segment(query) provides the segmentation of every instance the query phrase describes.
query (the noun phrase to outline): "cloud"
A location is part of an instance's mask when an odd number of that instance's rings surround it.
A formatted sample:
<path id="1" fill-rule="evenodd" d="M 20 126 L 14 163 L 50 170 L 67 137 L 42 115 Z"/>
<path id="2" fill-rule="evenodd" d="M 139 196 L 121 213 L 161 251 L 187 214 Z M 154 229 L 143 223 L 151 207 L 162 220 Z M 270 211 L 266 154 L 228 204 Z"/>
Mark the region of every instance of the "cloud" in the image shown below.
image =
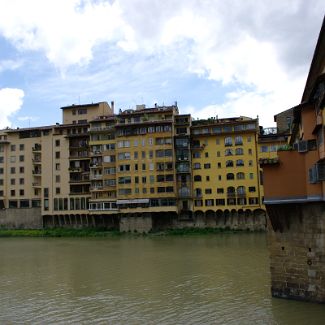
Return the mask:
<path id="1" fill-rule="evenodd" d="M 7 70 L 15 70 L 19 68 L 23 65 L 23 61 L 21 60 L 1 60 L 0 63 L 0 73 Z"/>
<path id="2" fill-rule="evenodd" d="M 87 67 L 93 62 L 102 67 L 102 75 L 110 76 L 115 58 L 120 56 L 129 61 L 136 58 L 139 63 L 135 63 L 132 69 L 143 68 L 139 73 L 144 73 L 153 66 L 152 61 L 159 65 L 172 66 L 205 79 L 219 82 L 227 94 L 206 106 L 196 105 L 195 115 L 202 115 L 217 108 L 219 116 L 231 114 L 259 115 L 264 124 L 273 122 L 272 115 L 299 102 L 323 16 L 323 1 L 315 0 L 312 6 L 303 0 L 274 1 L 270 2 L 250 0 L 245 1 L 199 0 L 118 0 L 114 1 L 68 0 L 47 1 L 41 0 L 19 1 L 0 0 L 0 33 L 21 51 L 31 50 L 44 52 L 48 60 L 64 74 L 70 67 Z M 127 93 L 138 91 L 141 85 L 135 85 L 136 80 L 128 81 L 129 72 L 121 69 L 120 80 L 107 81 L 125 88 Z M 162 75 L 155 88 L 150 88 L 151 92 L 159 93 L 166 79 L 166 75 Z M 98 83 L 91 75 L 87 78 L 83 69 L 82 77 Z M 160 95 L 150 93 L 143 96 L 152 98 Z M 102 60 L 110 61 L 111 65 L 104 65 Z M 96 88 L 89 85 L 85 91 Z M 98 59 L 98 49 L 102 52 Z M 94 72 L 85 70 L 90 74 Z"/>
<path id="3" fill-rule="evenodd" d="M 22 107 L 24 95 L 24 91 L 20 89 L 10 88 L 3 88 L 1 89 L 0 90 L 0 117 L 1 115 L 0 124 L 0 128 L 10 127 L 11 123 L 9 119 L 13 114 L 20 110 L 21 106 Z"/>

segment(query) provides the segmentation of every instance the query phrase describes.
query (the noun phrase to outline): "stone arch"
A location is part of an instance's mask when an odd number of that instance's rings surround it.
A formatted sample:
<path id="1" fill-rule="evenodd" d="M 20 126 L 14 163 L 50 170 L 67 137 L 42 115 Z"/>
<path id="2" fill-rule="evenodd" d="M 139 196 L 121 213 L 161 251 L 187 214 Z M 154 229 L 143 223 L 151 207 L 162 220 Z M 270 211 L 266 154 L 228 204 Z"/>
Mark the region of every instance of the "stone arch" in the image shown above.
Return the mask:
<path id="1" fill-rule="evenodd" d="M 205 213 L 206 226 L 211 227 L 215 227 L 216 225 L 216 220 L 215 211 L 211 210 L 207 210 Z"/>
<path id="2" fill-rule="evenodd" d="M 261 227 L 266 227 L 266 212 L 262 209 L 258 208 L 260 209 L 255 209 L 253 212 L 254 224 Z"/>
<path id="3" fill-rule="evenodd" d="M 231 214 L 229 210 L 227 208 L 224 212 L 224 224 L 226 227 L 230 227 L 231 219 Z"/>
<path id="4" fill-rule="evenodd" d="M 236 228 L 237 228 L 238 224 L 238 214 L 236 209 L 232 209 L 231 212 L 231 227 Z"/>
<path id="5" fill-rule="evenodd" d="M 238 213 L 238 224 L 242 229 L 245 225 L 245 213 L 243 209 L 239 209 L 237 213 Z"/>
<path id="6" fill-rule="evenodd" d="M 224 227 L 225 223 L 224 216 L 224 212 L 222 210 L 218 209 L 216 212 L 216 221 L 217 227 L 221 228 Z"/>

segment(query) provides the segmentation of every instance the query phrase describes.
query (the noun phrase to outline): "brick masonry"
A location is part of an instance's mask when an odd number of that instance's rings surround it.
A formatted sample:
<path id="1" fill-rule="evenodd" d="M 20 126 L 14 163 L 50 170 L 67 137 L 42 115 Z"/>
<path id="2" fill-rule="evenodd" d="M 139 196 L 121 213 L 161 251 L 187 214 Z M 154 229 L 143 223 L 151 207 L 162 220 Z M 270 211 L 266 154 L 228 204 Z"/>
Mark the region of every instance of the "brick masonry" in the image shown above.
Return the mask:
<path id="1" fill-rule="evenodd" d="M 315 203 L 301 204 L 271 205 L 267 206 L 268 216 L 268 241 L 270 253 L 271 283 L 272 296 L 276 297 L 316 302 L 325 303 L 325 204 L 316 202 Z"/>

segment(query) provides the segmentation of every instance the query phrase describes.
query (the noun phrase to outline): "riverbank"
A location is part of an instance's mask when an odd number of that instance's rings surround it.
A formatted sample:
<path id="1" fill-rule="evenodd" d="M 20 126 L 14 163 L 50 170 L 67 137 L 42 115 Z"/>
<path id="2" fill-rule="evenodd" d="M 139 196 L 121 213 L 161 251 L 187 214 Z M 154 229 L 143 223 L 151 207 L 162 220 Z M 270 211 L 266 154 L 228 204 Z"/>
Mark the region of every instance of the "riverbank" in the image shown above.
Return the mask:
<path id="1" fill-rule="evenodd" d="M 110 230 L 99 228 L 87 228 L 77 229 L 73 228 L 69 229 L 65 228 L 53 228 L 51 229 L 0 229 L 0 237 L 103 237 L 124 236 L 128 235 L 133 236 L 170 236 L 207 235 L 225 233 L 249 233 L 254 232 L 249 230 L 237 230 L 217 228 L 194 228 L 172 229 L 161 231 L 145 233 L 133 232 L 120 232 L 116 230 Z M 262 231 L 253 231 L 256 232 L 264 232 Z"/>

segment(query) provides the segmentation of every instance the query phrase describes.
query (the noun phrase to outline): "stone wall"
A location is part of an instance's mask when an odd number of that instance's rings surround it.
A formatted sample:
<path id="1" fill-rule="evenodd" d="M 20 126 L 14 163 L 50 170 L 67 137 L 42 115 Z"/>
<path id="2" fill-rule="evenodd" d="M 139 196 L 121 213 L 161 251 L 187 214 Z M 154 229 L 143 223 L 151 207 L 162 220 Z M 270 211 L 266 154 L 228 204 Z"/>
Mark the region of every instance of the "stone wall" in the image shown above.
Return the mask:
<path id="1" fill-rule="evenodd" d="M 41 212 L 41 208 L 22 208 L 18 209 L 12 208 L 10 209 L 4 209 L 0 210 L 0 227 L 11 229 L 39 229 L 43 227 Z"/>
<path id="2" fill-rule="evenodd" d="M 120 219 L 120 231 L 123 232 L 133 232 L 146 233 L 152 230 L 153 226 L 152 219 L 152 217 L 150 213 L 144 213 L 142 214 L 130 214 L 122 215 Z"/>
<path id="3" fill-rule="evenodd" d="M 271 279 L 271 290 L 274 297 L 288 298 L 291 299 L 325 303 L 325 203 L 318 203 L 301 204 L 269 205 L 267 209 L 269 217 L 268 222 L 268 240 L 270 253 Z"/>

